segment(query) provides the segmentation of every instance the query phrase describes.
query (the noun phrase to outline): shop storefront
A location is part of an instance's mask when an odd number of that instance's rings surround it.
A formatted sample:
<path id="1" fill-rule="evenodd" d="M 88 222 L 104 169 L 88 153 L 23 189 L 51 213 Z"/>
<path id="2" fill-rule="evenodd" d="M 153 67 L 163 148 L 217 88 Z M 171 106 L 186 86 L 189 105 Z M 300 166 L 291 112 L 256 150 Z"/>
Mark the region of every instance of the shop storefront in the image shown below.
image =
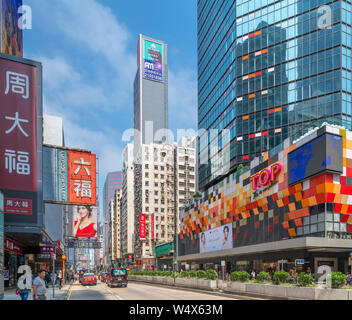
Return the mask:
<path id="1" fill-rule="evenodd" d="M 173 241 L 169 243 L 161 244 L 162 245 L 157 245 L 155 248 L 156 261 L 157 261 L 156 265 L 157 269 L 162 271 L 164 270 L 166 271 L 173 270 L 174 245 Z"/>
<path id="2" fill-rule="evenodd" d="M 204 192 L 200 200 L 195 199 L 187 208 L 182 210 L 180 215 L 181 223 L 178 241 L 178 260 L 190 263 L 207 263 L 220 264 L 223 259 L 233 270 L 289 270 L 294 268 L 298 271 L 310 268 L 314 272 L 318 273 L 321 266 L 328 266 L 334 271 L 347 272 L 349 254 L 352 250 L 352 132 L 342 128 L 325 124 L 310 131 L 301 136 L 291 137 L 273 151 L 264 153 L 261 157 L 254 159 L 249 166 L 229 175 L 217 184 Z"/>
<path id="3" fill-rule="evenodd" d="M 7 238 L 4 238 L 4 271 L 5 269 L 4 278 L 4 284 L 5 288 L 8 287 L 15 287 L 17 284 L 17 271 L 20 266 L 25 264 L 25 258 L 23 254 L 23 249 L 22 245 Z"/>

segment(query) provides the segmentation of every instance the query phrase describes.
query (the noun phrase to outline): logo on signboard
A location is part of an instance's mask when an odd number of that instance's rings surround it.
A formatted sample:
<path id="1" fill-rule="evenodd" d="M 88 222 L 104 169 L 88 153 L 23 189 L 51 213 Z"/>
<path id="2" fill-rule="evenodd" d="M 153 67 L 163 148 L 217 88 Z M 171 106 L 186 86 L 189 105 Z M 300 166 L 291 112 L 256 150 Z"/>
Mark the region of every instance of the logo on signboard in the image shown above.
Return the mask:
<path id="1" fill-rule="evenodd" d="M 282 170 L 282 166 L 280 163 L 276 163 L 269 168 L 267 168 L 261 171 L 250 178 L 251 183 L 252 187 L 252 190 L 256 190 L 259 188 L 267 186 L 271 183 L 273 183 L 277 179 L 279 175 Z"/>
<path id="2" fill-rule="evenodd" d="M 90 204 L 96 204 L 96 156 L 97 155 L 85 152 L 68 151 L 68 162 L 69 184 L 69 202 L 73 203 Z"/>

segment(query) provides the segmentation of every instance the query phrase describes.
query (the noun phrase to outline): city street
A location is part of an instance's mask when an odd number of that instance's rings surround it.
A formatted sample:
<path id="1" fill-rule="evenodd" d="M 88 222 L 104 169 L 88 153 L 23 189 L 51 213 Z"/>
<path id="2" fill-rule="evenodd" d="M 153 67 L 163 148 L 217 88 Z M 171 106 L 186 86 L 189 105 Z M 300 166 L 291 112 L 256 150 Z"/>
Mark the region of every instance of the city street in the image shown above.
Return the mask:
<path id="1" fill-rule="evenodd" d="M 127 288 L 110 288 L 104 283 L 98 282 L 97 286 L 83 286 L 77 282 L 73 285 L 68 297 L 68 300 L 231 300 L 252 299 L 254 298 L 242 297 L 235 298 L 219 296 L 208 293 L 191 292 L 186 290 L 179 290 L 171 288 L 155 286 L 131 282 L 130 281 Z"/>

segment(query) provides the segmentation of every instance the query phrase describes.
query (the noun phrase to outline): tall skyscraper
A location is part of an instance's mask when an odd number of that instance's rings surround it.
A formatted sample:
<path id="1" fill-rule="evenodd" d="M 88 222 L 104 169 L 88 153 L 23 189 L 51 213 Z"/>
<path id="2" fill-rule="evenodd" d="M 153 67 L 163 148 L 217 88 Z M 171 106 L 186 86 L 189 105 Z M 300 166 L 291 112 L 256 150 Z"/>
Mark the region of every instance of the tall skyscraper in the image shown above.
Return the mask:
<path id="1" fill-rule="evenodd" d="M 127 144 L 123 152 L 123 184 L 122 188 L 121 211 L 121 249 L 123 258 L 129 254 L 134 253 L 134 249 L 133 245 L 134 241 L 134 235 L 135 231 L 134 226 L 135 222 L 134 203 L 134 178 L 133 155 L 133 144 Z"/>
<path id="2" fill-rule="evenodd" d="M 118 171 L 119 172 L 114 172 L 108 173 L 104 185 L 104 202 L 103 215 L 104 213 L 103 219 L 104 241 L 104 256 L 106 256 L 108 251 L 109 245 L 109 234 L 111 231 L 109 225 L 110 218 L 111 214 L 110 211 L 109 204 L 114 198 L 115 190 L 122 189 L 122 172 Z"/>
<path id="3" fill-rule="evenodd" d="M 110 201 L 113 200 L 116 188 L 117 189 L 121 189 L 122 187 L 122 173 L 123 172 L 119 171 L 118 172 L 114 172 L 108 173 L 104 184 L 104 212 L 105 214 L 108 210 Z"/>
<path id="4" fill-rule="evenodd" d="M 168 128 L 168 46 L 164 42 L 141 35 L 139 37 L 137 53 L 137 70 L 134 82 L 134 129 L 138 131 L 139 135 L 134 137 L 134 151 L 136 156 L 141 144 L 159 143 L 168 140 L 164 137 L 166 132 L 163 130 Z"/>
<path id="5" fill-rule="evenodd" d="M 240 0 L 209 1 L 201 0 L 198 3 L 198 28 L 199 90 L 198 127 L 205 130 L 199 141 L 199 188 L 204 190 L 214 184 L 220 176 L 235 170 L 239 164 L 246 164 L 282 143 L 287 138 L 316 119 L 333 116 L 339 122 L 351 121 L 351 28 L 349 24 L 351 20 L 351 5 L 345 1 L 301 1 Z M 218 130 L 217 134 L 209 133 L 210 128 Z M 225 128 L 229 134 L 221 133 Z"/>

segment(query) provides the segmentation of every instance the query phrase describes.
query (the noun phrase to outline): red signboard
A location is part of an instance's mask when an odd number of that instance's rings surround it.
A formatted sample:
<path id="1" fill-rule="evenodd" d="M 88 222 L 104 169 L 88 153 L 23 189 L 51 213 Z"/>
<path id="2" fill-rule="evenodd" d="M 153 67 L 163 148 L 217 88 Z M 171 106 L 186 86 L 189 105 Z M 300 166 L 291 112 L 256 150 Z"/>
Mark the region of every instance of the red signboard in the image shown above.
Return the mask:
<path id="1" fill-rule="evenodd" d="M 155 230 L 154 223 L 154 213 L 152 213 L 151 216 L 151 239 L 154 239 L 155 235 L 154 228 Z"/>
<path id="2" fill-rule="evenodd" d="M 136 260 L 136 264 L 137 266 L 141 266 L 142 265 L 142 261 L 140 260 Z"/>
<path id="3" fill-rule="evenodd" d="M 37 101 L 36 92 L 36 67 L 4 59 L 0 59 L 0 133 L 0 189 L 26 191 L 33 192 L 37 192 L 37 122 L 36 105 Z"/>
<path id="4" fill-rule="evenodd" d="M 146 238 L 146 216 L 143 212 L 142 214 L 141 212 L 140 217 L 139 225 L 140 229 L 140 240 L 145 240 Z"/>
<path id="5" fill-rule="evenodd" d="M 4 213 L 7 214 L 31 215 L 32 215 L 32 200 L 30 199 L 24 199 L 6 198 L 5 196 L 4 205 Z"/>
<path id="6" fill-rule="evenodd" d="M 75 151 L 68 151 L 68 165 L 69 187 L 69 202 L 79 204 L 96 205 L 96 155 L 91 153 Z"/>
<path id="7" fill-rule="evenodd" d="M 6 238 L 4 240 L 4 250 L 12 253 L 19 254 L 23 254 L 22 246 L 15 242 Z"/>
<path id="8" fill-rule="evenodd" d="M 43 254 L 55 254 L 56 252 L 55 247 L 51 246 L 41 246 L 40 249 L 40 253 Z"/>

